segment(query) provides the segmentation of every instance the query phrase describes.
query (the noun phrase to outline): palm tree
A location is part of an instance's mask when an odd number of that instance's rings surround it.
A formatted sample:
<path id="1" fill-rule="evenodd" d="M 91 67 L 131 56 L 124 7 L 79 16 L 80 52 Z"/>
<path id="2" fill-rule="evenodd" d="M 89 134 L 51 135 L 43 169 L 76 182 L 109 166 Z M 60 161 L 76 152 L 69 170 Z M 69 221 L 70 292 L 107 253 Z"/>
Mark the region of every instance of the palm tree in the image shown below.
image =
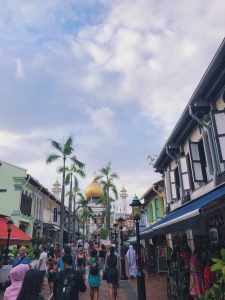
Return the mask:
<path id="1" fill-rule="evenodd" d="M 72 235 L 75 242 L 76 236 L 75 238 L 76 232 L 75 233 L 76 226 L 76 220 L 79 220 L 78 215 L 76 207 L 76 201 L 77 195 L 81 195 L 80 192 L 79 184 L 77 179 L 78 178 L 74 177 L 74 182 L 73 193 L 72 191 L 73 195 L 73 220 L 72 222 L 73 226 L 72 231 Z"/>
<path id="2" fill-rule="evenodd" d="M 73 139 L 70 135 L 70 138 L 69 136 L 64 144 L 60 144 L 60 143 L 54 140 L 51 140 L 51 144 L 54 150 L 58 152 L 54 153 L 53 153 L 48 156 L 45 163 L 49 164 L 60 159 L 62 159 L 63 163 L 62 180 L 61 203 L 60 212 L 60 229 L 59 238 L 60 246 L 63 247 L 63 239 L 64 219 L 64 212 L 65 192 L 65 178 L 66 166 L 66 162 L 68 159 L 75 163 L 79 162 L 78 161 L 76 157 L 72 155 L 74 150 L 73 145 Z"/>
<path id="3" fill-rule="evenodd" d="M 106 227 L 108 236 L 109 238 L 110 232 L 110 213 L 111 207 L 110 202 L 112 201 L 110 197 L 110 192 L 112 192 L 117 200 L 118 198 L 118 194 L 117 189 L 113 181 L 116 179 L 120 178 L 119 177 L 117 173 L 113 173 L 111 169 L 111 163 L 109 163 L 99 171 L 102 172 L 100 173 L 102 174 L 96 177 L 97 180 L 101 180 L 101 184 L 103 185 L 103 189 L 105 197 L 103 197 L 104 202 L 105 200 L 106 206 Z"/>
<path id="4" fill-rule="evenodd" d="M 83 242 L 84 244 L 85 227 L 85 223 L 87 226 L 87 222 L 90 218 L 93 219 L 94 219 L 93 211 L 92 211 L 91 207 L 88 206 L 88 202 L 85 197 L 81 194 L 80 195 L 80 200 L 78 202 L 78 208 L 77 208 L 79 212 L 79 217 L 82 223 L 83 231 Z M 87 233 L 87 230 L 86 231 Z"/>
<path id="5" fill-rule="evenodd" d="M 70 243 L 71 235 L 71 224 L 72 206 L 72 202 L 74 194 L 73 191 L 73 178 L 74 180 L 74 186 L 77 185 L 78 185 L 78 181 L 77 176 L 78 175 L 83 178 L 84 176 L 85 178 L 84 167 L 85 169 L 85 164 L 77 160 L 76 162 L 73 162 L 70 168 L 66 167 L 65 170 L 66 171 L 65 184 L 69 184 L 70 186 L 69 193 L 69 199 L 68 218 L 68 225 L 69 241 Z M 59 170 L 60 174 L 61 173 L 63 172 L 63 168 L 62 166 Z"/>

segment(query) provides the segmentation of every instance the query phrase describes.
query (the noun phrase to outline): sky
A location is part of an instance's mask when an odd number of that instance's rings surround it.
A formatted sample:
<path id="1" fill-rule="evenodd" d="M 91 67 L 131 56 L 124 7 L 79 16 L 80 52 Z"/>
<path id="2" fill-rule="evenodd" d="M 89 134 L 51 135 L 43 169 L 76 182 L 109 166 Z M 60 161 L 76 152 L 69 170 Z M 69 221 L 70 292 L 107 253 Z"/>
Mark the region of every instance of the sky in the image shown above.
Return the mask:
<path id="1" fill-rule="evenodd" d="M 1 0 L 0 5 L 0 159 L 25 168 L 33 176 L 50 190 L 55 180 L 61 176 L 55 171 L 61 163 L 55 163 L 50 166 L 45 163 L 46 157 L 52 152 L 50 138 L 62 142 L 70 135 L 74 137 L 75 155 L 86 164 L 86 178 L 79 181 L 82 191 L 92 181 L 94 173 L 111 161 L 112 171 L 119 173 L 119 180 L 115 182 L 119 191 L 124 185 L 128 193 L 130 203 L 135 193 L 140 197 L 159 177 L 148 163 L 147 156 L 158 154 L 165 142 L 224 37 L 225 21 L 224 15 L 225 4 L 223 0 L 212 1 L 208 0 L 166 0 L 44 0 Z"/>

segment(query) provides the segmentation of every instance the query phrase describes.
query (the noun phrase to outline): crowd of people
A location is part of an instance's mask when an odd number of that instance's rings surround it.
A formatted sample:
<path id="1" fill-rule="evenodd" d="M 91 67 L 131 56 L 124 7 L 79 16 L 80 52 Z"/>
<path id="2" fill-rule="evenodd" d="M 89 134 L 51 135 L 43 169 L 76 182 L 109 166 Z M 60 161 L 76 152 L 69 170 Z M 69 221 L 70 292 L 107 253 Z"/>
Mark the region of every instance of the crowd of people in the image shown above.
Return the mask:
<path id="1" fill-rule="evenodd" d="M 32 268 L 28 257 L 26 253 L 26 247 L 19 248 L 18 256 L 14 259 L 12 268 L 9 275 L 10 281 L 10 285 L 5 291 L 4 296 L 4 300 L 44 300 L 43 293 L 43 281 L 48 282 L 50 293 L 49 300 L 79 300 L 79 292 L 85 292 L 87 283 L 89 284 L 90 290 L 90 300 L 99 300 L 99 289 L 101 284 L 101 280 L 106 280 L 109 287 L 109 294 L 110 300 L 116 300 L 117 296 L 117 287 L 119 286 L 118 277 L 118 266 L 119 262 L 115 244 L 107 247 L 103 244 L 95 243 L 86 241 L 85 243 L 74 243 L 66 245 L 61 251 L 59 244 L 56 243 L 47 248 L 44 244 L 39 246 L 40 254 L 38 262 L 36 266 Z M 135 278 L 137 273 L 136 262 L 136 253 L 132 245 L 126 253 L 128 265 L 129 278 Z"/>

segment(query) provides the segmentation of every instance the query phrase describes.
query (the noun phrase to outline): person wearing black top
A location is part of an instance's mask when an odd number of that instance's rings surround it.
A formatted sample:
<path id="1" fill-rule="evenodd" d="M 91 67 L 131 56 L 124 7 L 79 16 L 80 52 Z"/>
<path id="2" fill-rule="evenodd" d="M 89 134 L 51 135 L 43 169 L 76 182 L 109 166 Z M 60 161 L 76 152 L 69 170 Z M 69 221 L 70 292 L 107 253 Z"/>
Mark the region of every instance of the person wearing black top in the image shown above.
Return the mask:
<path id="1" fill-rule="evenodd" d="M 118 279 L 117 260 L 117 256 L 114 254 L 115 248 L 113 247 L 110 248 L 110 253 L 107 257 L 106 262 L 106 274 L 107 282 L 109 286 L 110 298 L 110 300 L 116 300 L 117 296 L 117 285 Z"/>
<path id="2" fill-rule="evenodd" d="M 103 243 L 101 246 L 101 250 L 99 252 L 99 257 L 101 261 L 102 271 L 104 272 L 105 259 L 106 255 L 106 249 Z"/>
<path id="3" fill-rule="evenodd" d="M 32 269 L 28 271 L 25 276 L 23 282 L 20 292 L 17 298 L 17 300 L 44 300 L 44 298 L 42 294 L 41 293 L 41 288 L 43 280 L 43 276 L 41 272 L 42 271 Z"/>
<path id="4" fill-rule="evenodd" d="M 56 276 L 53 287 L 53 295 L 55 300 L 59 300 L 63 299 L 70 300 L 79 300 L 79 292 L 84 292 L 86 291 L 86 287 L 82 273 L 79 271 L 72 270 L 72 256 L 70 255 L 64 255 L 62 258 L 63 266 L 64 270 L 59 272 Z"/>

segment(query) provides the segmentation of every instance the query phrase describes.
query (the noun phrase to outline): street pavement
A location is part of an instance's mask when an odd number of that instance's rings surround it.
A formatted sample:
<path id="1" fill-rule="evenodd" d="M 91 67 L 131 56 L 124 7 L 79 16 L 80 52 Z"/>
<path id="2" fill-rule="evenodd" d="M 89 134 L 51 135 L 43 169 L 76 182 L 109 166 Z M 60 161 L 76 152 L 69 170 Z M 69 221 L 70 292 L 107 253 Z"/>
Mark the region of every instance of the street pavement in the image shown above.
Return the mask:
<path id="1" fill-rule="evenodd" d="M 150 276 L 146 276 L 146 290 L 147 300 L 165 300 L 167 299 L 166 294 L 166 277 L 163 275 L 152 275 Z M 118 295 L 117 299 L 120 300 L 137 300 L 136 283 L 136 279 L 131 279 L 133 280 L 121 281 L 120 282 L 120 286 L 118 289 Z M 107 283 L 104 281 L 101 282 L 100 291 L 100 295 L 99 300 L 104 300 L 109 299 L 109 293 Z M 89 287 L 87 287 L 87 291 L 84 293 L 80 293 L 80 300 L 90 300 L 90 296 Z M 49 296 L 49 292 L 48 285 L 44 283 L 44 294 L 45 300 L 47 300 Z M 3 300 L 3 291 L 1 291 L 0 294 L 0 300 Z"/>

